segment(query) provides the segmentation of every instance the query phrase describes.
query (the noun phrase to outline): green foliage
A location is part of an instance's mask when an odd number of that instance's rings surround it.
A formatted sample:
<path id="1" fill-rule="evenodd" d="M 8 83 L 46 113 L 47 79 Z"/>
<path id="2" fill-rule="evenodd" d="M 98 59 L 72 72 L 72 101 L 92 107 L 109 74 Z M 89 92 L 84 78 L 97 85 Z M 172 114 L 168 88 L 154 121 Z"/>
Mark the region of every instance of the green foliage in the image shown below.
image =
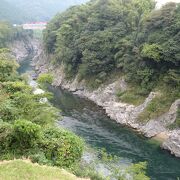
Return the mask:
<path id="1" fill-rule="evenodd" d="M 38 78 L 38 83 L 43 84 L 47 84 L 45 83 L 51 84 L 53 81 L 53 76 L 50 74 L 40 74 Z"/>
<path id="2" fill-rule="evenodd" d="M 0 140 L 1 144 L 0 145 L 1 159 L 10 159 L 24 157 L 29 157 L 35 162 L 42 164 L 54 165 L 62 167 L 71 167 L 75 163 L 79 161 L 82 155 L 84 143 L 83 140 L 76 136 L 72 133 L 62 129 L 52 127 L 50 128 L 43 129 L 38 125 L 29 121 L 25 120 L 16 120 L 13 125 L 6 123 L 0 123 Z M 9 153 L 9 157 L 7 156 Z"/>
<path id="3" fill-rule="evenodd" d="M 72 133 L 66 131 L 58 128 L 54 128 L 55 122 L 60 117 L 59 113 L 56 108 L 52 107 L 49 102 L 42 103 L 41 99 L 50 96 L 46 93 L 38 95 L 33 94 L 33 89 L 18 75 L 16 71 L 17 65 L 10 57 L 7 50 L 1 48 L 0 53 L 0 71 L 1 75 L 0 82 L 0 155 L 1 160 L 7 159 L 22 158 L 22 157 L 31 158 L 34 162 L 38 162 L 42 164 L 54 165 L 66 167 L 69 167 L 80 159 L 83 151 L 83 141 Z M 52 79 L 51 75 L 45 74 L 40 77 L 40 81 L 43 83 L 50 83 Z M 52 126 L 51 129 L 47 127 Z"/>
<path id="4" fill-rule="evenodd" d="M 161 49 L 160 45 L 156 44 L 150 44 L 152 45 L 146 44 L 143 46 L 142 55 L 143 57 L 151 59 L 158 62 L 159 61 L 161 61 L 162 57 L 162 47 Z"/>
<path id="5" fill-rule="evenodd" d="M 42 136 L 41 135 L 41 127 L 38 125 L 26 120 L 16 120 L 14 124 L 14 130 L 13 134 L 14 136 L 14 140 L 16 141 L 15 145 L 19 148 L 31 148 L 35 146 L 38 141 L 39 141 Z"/>
<path id="6" fill-rule="evenodd" d="M 15 80 L 17 78 L 17 74 L 16 70 L 18 67 L 17 63 L 14 60 L 7 58 L 7 53 L 2 52 L 1 54 L 0 52 L 0 81 L 2 82 L 11 80 Z"/>
<path id="7" fill-rule="evenodd" d="M 146 122 L 151 119 L 153 119 L 162 115 L 167 112 L 172 104 L 176 99 L 180 97 L 179 91 L 175 90 L 173 91 L 170 89 L 162 89 L 156 97 L 152 100 L 144 111 L 139 116 L 139 120 L 142 122 Z M 167 88 L 166 86 L 165 88 Z"/>
<path id="8" fill-rule="evenodd" d="M 12 125 L 8 123 L 4 123 L 0 122 L 0 147 L 1 151 L 5 149 L 8 149 L 9 147 L 10 142 L 11 144 L 13 131 L 13 127 Z"/>
<path id="9" fill-rule="evenodd" d="M 176 118 L 175 125 L 178 127 L 180 127 L 180 107 L 178 105 L 177 117 Z"/>
<path id="10" fill-rule="evenodd" d="M 34 33 L 30 30 L 23 30 L 23 28 L 21 27 L 14 27 L 9 23 L 4 21 L 0 21 L 0 48 L 4 48 L 8 46 L 8 44 L 14 40 L 23 40 L 24 42 L 27 41 L 27 38 L 32 37 L 32 33 Z M 0 12 L 0 17 L 1 15 L 1 10 Z M 5 50 L 4 53 L 7 53 Z M 2 49 L 1 52 L 2 54 Z M 1 20 L 1 16 L 0 18 Z"/>
<path id="11" fill-rule="evenodd" d="M 13 34 L 12 26 L 8 23 L 6 22 L 0 22 L 0 48 L 4 47 L 4 45 L 5 47 L 7 43 L 11 38 Z"/>
<path id="12" fill-rule="evenodd" d="M 24 83 L 26 82 L 20 81 L 11 82 L 13 81 L 8 81 L 3 83 L 2 84 L 3 87 L 7 93 L 17 93 L 15 92 L 30 93 L 32 90 L 32 88 L 28 85 Z"/>
<path id="13" fill-rule="evenodd" d="M 74 163 L 79 161 L 81 157 L 83 150 L 83 142 L 80 138 L 69 132 L 62 129 L 56 128 L 49 128 L 44 131 L 44 141 L 42 147 L 45 152 L 47 159 L 49 159 L 53 160 L 53 164 L 57 166 L 65 167 L 69 167 Z"/>
<path id="14" fill-rule="evenodd" d="M 130 104 L 132 104 L 136 106 L 142 104 L 144 101 L 146 96 L 143 94 L 141 94 L 141 92 L 135 89 L 131 89 L 123 92 L 119 91 L 117 95 L 120 101 Z"/>
<path id="15" fill-rule="evenodd" d="M 173 88 L 179 88 L 180 86 L 180 71 L 176 70 L 172 70 L 170 69 L 167 74 L 168 75 L 164 76 L 163 80 L 166 84 L 167 85 L 171 86 Z"/>
<path id="16" fill-rule="evenodd" d="M 147 167 L 147 163 L 143 162 L 136 164 L 134 164 L 127 169 L 127 173 L 131 175 L 132 176 L 134 180 L 143 180 L 141 179 L 145 180 L 149 180 L 151 179 L 144 174 L 146 174 L 145 171 Z M 126 180 L 126 177 L 125 178 Z"/>
<path id="17" fill-rule="evenodd" d="M 168 3 L 160 9 L 154 9 L 156 3 L 152 0 L 130 0 L 126 1 L 110 0 L 95 0 L 84 5 L 70 8 L 63 13 L 56 16 L 51 20 L 43 34 L 44 43 L 46 51 L 51 54 L 55 66 L 63 65 L 67 78 L 75 78 L 76 75 L 80 80 L 85 80 L 87 87 L 94 89 L 98 88 L 102 83 L 107 82 L 107 80 L 115 71 L 124 76 L 129 85 L 129 89 L 125 92 L 119 92 L 118 96 L 121 101 L 132 104 L 137 105 L 141 104 L 151 91 L 157 91 L 161 90 L 162 96 L 154 99 L 140 116 L 141 121 L 156 117 L 167 111 L 171 103 L 179 97 L 178 93 L 180 85 L 180 68 L 179 64 L 180 60 L 180 35 L 179 31 L 180 27 L 180 4 L 172 3 Z M 169 90 L 170 96 L 162 90 L 161 86 Z M 161 98 L 164 98 L 162 102 Z"/>
<path id="18" fill-rule="evenodd" d="M 65 72 L 68 78 L 72 78 L 78 75 L 80 80 L 85 79 L 87 83 L 90 83 L 92 87 L 97 87 L 105 81 L 106 81 L 107 77 L 115 71 L 123 72 L 125 74 L 127 82 L 136 84 L 148 92 L 152 90 L 160 79 L 162 74 L 165 76 L 172 76 L 169 72 L 172 71 L 179 71 L 179 31 L 179 6 L 174 3 L 170 3 L 158 10 L 154 10 L 155 2 L 150 0 L 135 0 L 125 1 L 109 0 L 105 1 L 101 0 L 95 0 L 85 5 L 71 8 L 65 12 L 56 16 L 48 25 L 48 26 L 44 33 L 44 42 L 47 52 L 53 54 L 57 64 L 63 64 L 65 67 Z M 94 83 L 88 80 L 93 77 Z"/>
<path id="19" fill-rule="evenodd" d="M 145 17 L 153 7 L 153 2 L 150 0 L 146 0 L 146 2 L 140 1 L 131 1 L 123 2 L 115 0 L 109 0 L 105 1 L 99 0 L 101 1 L 93 1 L 85 5 L 69 9 L 68 11 L 55 17 L 49 24 L 47 29 L 44 33 L 44 41 L 46 49 L 49 53 L 54 53 L 55 58 L 58 63 L 63 63 L 65 66 L 65 70 L 67 77 L 73 77 L 78 74 L 80 78 L 88 80 L 93 75 L 98 85 L 102 84 L 111 73 L 117 68 L 123 67 L 125 59 L 123 58 L 123 54 L 132 51 L 134 41 L 137 41 L 140 30 Z"/>

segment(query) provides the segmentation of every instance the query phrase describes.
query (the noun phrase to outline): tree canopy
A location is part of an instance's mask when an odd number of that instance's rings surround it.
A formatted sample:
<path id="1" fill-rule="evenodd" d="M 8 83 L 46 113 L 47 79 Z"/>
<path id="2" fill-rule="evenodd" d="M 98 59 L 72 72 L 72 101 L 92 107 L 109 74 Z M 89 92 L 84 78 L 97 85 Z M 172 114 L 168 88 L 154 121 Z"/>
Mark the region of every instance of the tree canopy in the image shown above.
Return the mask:
<path id="1" fill-rule="evenodd" d="M 87 79 L 93 76 L 96 78 L 99 83 L 103 82 L 109 74 L 118 71 L 125 74 L 127 81 L 137 83 L 149 90 L 155 86 L 155 80 L 159 80 L 162 74 L 168 75 L 170 71 L 179 71 L 179 46 L 180 14 L 180 4 L 169 3 L 158 10 L 154 9 L 156 3 L 152 0 L 130 0 L 126 1 L 112 0 L 94 0 L 84 5 L 78 6 L 70 8 L 65 12 L 56 16 L 49 24 L 44 34 L 44 43 L 47 52 L 53 54 L 57 63 L 66 65 L 65 66 L 67 77 L 73 77 L 78 74 L 80 78 Z"/>

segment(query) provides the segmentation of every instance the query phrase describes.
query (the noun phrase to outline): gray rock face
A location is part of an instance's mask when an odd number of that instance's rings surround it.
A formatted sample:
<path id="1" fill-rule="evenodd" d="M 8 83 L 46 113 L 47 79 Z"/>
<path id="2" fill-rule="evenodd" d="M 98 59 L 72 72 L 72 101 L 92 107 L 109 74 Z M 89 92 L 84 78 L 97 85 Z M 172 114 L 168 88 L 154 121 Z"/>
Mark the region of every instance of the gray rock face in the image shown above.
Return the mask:
<path id="1" fill-rule="evenodd" d="M 145 136 L 150 138 L 158 135 L 163 133 L 165 138 L 163 139 L 164 143 L 162 144 L 162 148 L 169 150 L 174 155 L 179 157 L 180 153 L 180 134 L 178 129 L 173 131 L 168 131 L 167 126 L 173 123 L 176 119 L 177 109 L 180 104 L 180 99 L 174 102 L 168 112 L 161 116 L 156 119 L 151 120 L 145 124 L 141 124 L 137 119 L 140 113 L 142 113 L 155 96 L 159 94 L 156 92 L 151 92 L 144 102 L 144 103 L 136 107 L 136 106 L 125 103 L 119 102 L 116 97 L 117 90 L 126 91 L 127 85 L 122 77 L 119 79 L 108 85 L 104 85 L 94 91 L 89 91 L 86 87 L 84 81 L 78 82 L 77 76 L 73 81 L 66 81 L 65 77 L 63 65 L 59 67 L 53 67 L 48 61 L 49 57 L 45 56 L 42 51 L 40 54 L 40 58 L 34 60 L 37 69 L 39 73 L 48 71 L 53 72 L 55 78 L 53 84 L 55 86 L 63 88 L 68 90 L 81 97 L 86 98 L 94 102 L 105 110 L 107 115 L 112 119 L 116 121 L 121 124 L 129 126 L 135 129 L 145 135 Z"/>
<path id="2" fill-rule="evenodd" d="M 25 59 L 33 49 L 34 48 L 32 44 L 31 43 L 30 44 L 31 40 L 27 40 L 27 42 L 23 41 L 15 41 L 9 45 L 9 47 L 11 50 L 12 54 L 16 59 L 18 63 L 19 63 Z"/>
<path id="3" fill-rule="evenodd" d="M 169 136 L 168 140 L 167 140 L 162 144 L 162 148 L 163 148 L 170 151 L 172 155 L 173 154 L 174 154 L 178 157 L 180 157 L 180 130 L 174 130 L 176 131 L 172 131 L 170 136 Z"/>

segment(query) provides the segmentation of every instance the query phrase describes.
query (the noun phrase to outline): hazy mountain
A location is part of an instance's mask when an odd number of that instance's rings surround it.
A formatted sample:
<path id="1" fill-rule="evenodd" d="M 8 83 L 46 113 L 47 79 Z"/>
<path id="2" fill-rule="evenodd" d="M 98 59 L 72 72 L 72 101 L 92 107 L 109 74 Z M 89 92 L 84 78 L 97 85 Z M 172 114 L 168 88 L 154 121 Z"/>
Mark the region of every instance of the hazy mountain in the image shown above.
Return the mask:
<path id="1" fill-rule="evenodd" d="M 3 21 L 9 21 L 15 23 L 21 23 L 27 19 L 28 19 L 28 17 L 22 10 L 10 3 L 5 0 L 0 0 L 0 20 Z"/>
<path id="2" fill-rule="evenodd" d="M 7 14 L 10 13 L 10 15 L 10 17 L 6 15 L 5 18 L 7 17 L 10 20 L 14 22 L 17 22 L 16 17 L 16 15 L 14 16 L 12 16 L 16 13 L 11 13 L 12 12 L 16 12 L 17 15 L 18 13 L 20 17 L 17 17 L 18 19 L 22 19 L 24 21 L 47 21 L 53 17 L 57 12 L 61 12 L 65 10 L 70 6 L 79 4 L 89 1 L 87 0 L 68 0 L 64 1 L 60 0 L 0 0 L 0 5 L 3 4 L 5 8 L 3 14 Z M 22 14 L 24 15 L 24 18 L 21 17 L 21 13 Z M 0 7 L 0 9 L 1 10 L 2 7 Z"/>

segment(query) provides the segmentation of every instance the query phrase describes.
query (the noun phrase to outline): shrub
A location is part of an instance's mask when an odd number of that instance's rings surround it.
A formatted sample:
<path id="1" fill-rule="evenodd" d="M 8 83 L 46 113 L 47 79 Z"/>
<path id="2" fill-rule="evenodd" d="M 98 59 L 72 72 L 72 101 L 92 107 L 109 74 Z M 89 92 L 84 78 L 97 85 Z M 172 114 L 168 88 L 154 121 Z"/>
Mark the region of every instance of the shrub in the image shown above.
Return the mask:
<path id="1" fill-rule="evenodd" d="M 144 90 L 136 87 L 132 88 L 132 87 L 130 88 L 126 91 L 121 91 L 117 92 L 117 96 L 119 100 L 125 103 L 132 104 L 136 106 L 140 105 L 141 104 L 145 101 L 145 99 L 147 96 L 146 92 L 142 91 Z"/>
<path id="2" fill-rule="evenodd" d="M 49 83 L 47 84 L 51 84 L 53 81 L 53 76 L 50 74 L 43 73 L 45 74 L 40 74 L 38 78 L 38 83 L 43 85 L 44 84 Z"/>
<path id="3" fill-rule="evenodd" d="M 152 45 L 148 44 L 144 44 L 142 52 L 142 56 L 145 57 L 146 57 L 153 60 L 158 62 L 159 61 L 162 59 L 162 47 L 160 45 L 156 44 L 150 44 Z"/>
<path id="4" fill-rule="evenodd" d="M 14 93 L 19 91 L 22 92 L 27 92 L 25 93 L 29 92 L 30 93 L 32 88 L 28 85 L 21 81 L 17 81 L 15 82 L 5 82 L 4 81 L 3 86 L 6 91 L 6 92 L 10 93 Z"/>
<path id="5" fill-rule="evenodd" d="M 41 127 L 38 125 L 29 121 L 25 120 L 16 120 L 14 124 L 14 134 L 15 144 L 13 144 L 19 148 L 31 148 L 35 146 L 40 141 L 41 137 Z"/>
<path id="6" fill-rule="evenodd" d="M 49 128 L 44 130 L 44 141 L 42 145 L 43 151 L 45 151 L 45 152 L 47 159 L 52 160 L 54 165 L 60 166 L 63 167 L 70 167 L 73 163 L 77 162 L 81 158 L 83 150 L 83 143 L 82 139 L 78 137 L 72 133 L 58 128 Z"/>
<path id="7" fill-rule="evenodd" d="M 10 147 L 9 146 L 12 140 L 13 128 L 13 126 L 12 125 L 8 123 L 0 122 L 0 152 L 1 152 L 6 149 Z"/>
<path id="8" fill-rule="evenodd" d="M 179 98 L 180 94 L 179 95 L 179 91 L 174 90 L 174 92 L 172 89 L 168 89 L 168 87 L 167 86 L 165 91 L 163 88 L 165 88 L 165 87 L 161 87 L 161 93 L 154 98 L 148 105 L 143 112 L 139 115 L 138 119 L 142 122 L 146 122 L 150 120 L 158 117 L 162 115 L 168 111 L 174 101 Z"/>

